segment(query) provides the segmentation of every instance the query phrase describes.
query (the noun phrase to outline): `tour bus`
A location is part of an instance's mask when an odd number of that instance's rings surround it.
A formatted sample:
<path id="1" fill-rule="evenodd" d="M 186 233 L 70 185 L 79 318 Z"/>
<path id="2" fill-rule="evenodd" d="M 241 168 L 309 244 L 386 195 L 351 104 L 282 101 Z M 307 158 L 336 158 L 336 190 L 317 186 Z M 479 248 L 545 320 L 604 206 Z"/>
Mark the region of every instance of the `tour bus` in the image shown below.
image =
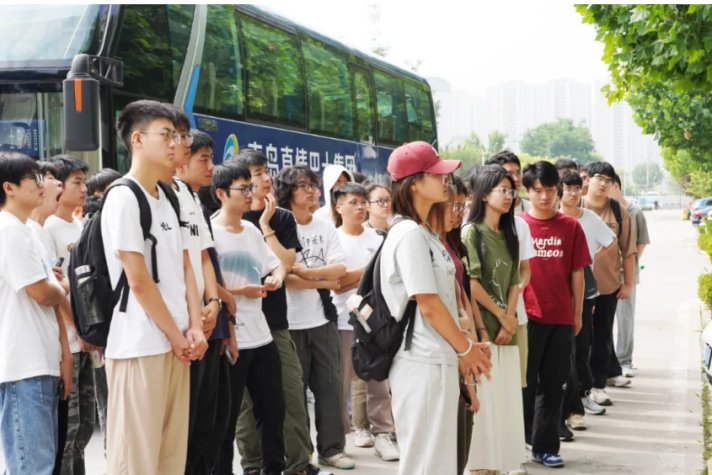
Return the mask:
<path id="1" fill-rule="evenodd" d="M 146 98 L 173 103 L 187 112 L 193 126 L 210 134 L 215 141 L 215 162 L 220 163 L 246 147 L 259 149 L 268 157 L 270 170 L 274 175 L 283 165 L 306 164 L 319 173 L 327 164 L 340 164 L 380 181 L 386 177 L 387 156 L 398 144 L 422 139 L 437 147 L 436 125 L 431 90 L 425 78 L 353 49 L 281 17 L 249 5 L 17 5 L 0 7 L 0 22 L 6 38 L 0 43 L 0 150 L 16 150 L 42 160 L 59 153 L 72 153 L 88 161 L 92 172 L 104 166 L 126 171 L 130 164 L 114 126 L 120 110 L 131 101 Z"/>

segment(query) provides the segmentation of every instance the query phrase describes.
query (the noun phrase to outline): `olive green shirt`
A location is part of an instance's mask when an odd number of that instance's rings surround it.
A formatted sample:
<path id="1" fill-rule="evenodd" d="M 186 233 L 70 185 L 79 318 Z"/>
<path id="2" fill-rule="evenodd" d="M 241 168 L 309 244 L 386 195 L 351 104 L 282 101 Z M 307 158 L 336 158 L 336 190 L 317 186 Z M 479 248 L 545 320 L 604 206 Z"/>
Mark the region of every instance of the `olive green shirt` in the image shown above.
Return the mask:
<path id="1" fill-rule="evenodd" d="M 496 304 L 503 309 L 507 309 L 509 290 L 511 286 L 520 284 L 519 267 L 518 262 L 513 260 L 508 250 L 504 236 L 496 232 L 484 223 L 470 224 L 463 227 L 462 232 L 462 241 L 467 250 L 467 257 L 465 265 L 471 279 L 477 279 Z M 501 328 L 500 320 L 482 305 L 478 303 L 490 341 L 494 341 Z M 484 240 L 481 247 L 484 266 L 480 261 L 478 251 L 478 237 Z M 508 345 L 517 345 L 516 336 L 513 336 Z M 479 230 L 479 234 L 475 231 L 474 225 Z"/>

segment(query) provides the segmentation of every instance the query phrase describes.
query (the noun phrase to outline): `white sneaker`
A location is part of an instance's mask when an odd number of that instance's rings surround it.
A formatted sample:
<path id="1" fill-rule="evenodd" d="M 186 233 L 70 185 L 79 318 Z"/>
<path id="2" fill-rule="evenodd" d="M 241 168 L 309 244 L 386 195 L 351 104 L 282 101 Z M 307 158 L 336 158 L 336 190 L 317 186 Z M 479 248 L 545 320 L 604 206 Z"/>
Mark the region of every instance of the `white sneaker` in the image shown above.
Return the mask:
<path id="1" fill-rule="evenodd" d="M 385 433 L 376 434 L 374 446 L 376 454 L 384 461 L 398 461 L 400 456 L 399 450 L 395 443 L 391 439 L 389 434 Z"/>
<path id="2" fill-rule="evenodd" d="M 354 433 L 354 444 L 356 447 L 360 447 L 364 448 L 369 447 L 374 447 L 374 439 L 372 435 L 368 429 L 357 428 Z"/>
<path id="3" fill-rule="evenodd" d="M 326 465 L 341 469 L 348 470 L 355 468 L 355 463 L 353 459 L 344 453 L 343 452 L 334 455 L 330 457 L 325 457 L 319 456 L 318 460 L 320 464 Z"/>
<path id="4" fill-rule="evenodd" d="M 622 375 L 621 375 L 613 377 L 607 379 L 607 385 L 609 386 L 618 387 L 620 388 L 629 386 L 631 384 L 631 380 L 626 377 Z"/>
<path id="5" fill-rule="evenodd" d="M 633 378 L 635 375 L 635 368 L 631 366 L 622 366 L 622 375 L 627 378 Z"/>
<path id="6" fill-rule="evenodd" d="M 601 406 L 611 406 L 612 404 L 610 397 L 606 393 L 605 389 L 592 388 L 589 394 L 589 397 L 592 401 Z"/>
<path id="7" fill-rule="evenodd" d="M 585 410 L 586 414 L 595 415 L 601 415 L 606 413 L 606 409 L 592 400 L 590 396 L 590 391 L 585 397 L 581 398 L 582 404 Z"/>

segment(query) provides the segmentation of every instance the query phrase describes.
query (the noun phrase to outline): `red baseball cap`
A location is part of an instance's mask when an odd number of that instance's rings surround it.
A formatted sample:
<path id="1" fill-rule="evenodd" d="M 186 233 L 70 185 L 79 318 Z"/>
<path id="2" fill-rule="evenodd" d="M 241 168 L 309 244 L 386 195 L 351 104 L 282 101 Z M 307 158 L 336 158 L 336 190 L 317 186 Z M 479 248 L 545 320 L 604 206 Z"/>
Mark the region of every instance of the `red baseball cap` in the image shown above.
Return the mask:
<path id="1" fill-rule="evenodd" d="M 461 166 L 461 160 L 441 160 L 433 146 L 426 142 L 422 141 L 414 141 L 416 142 L 407 143 L 395 149 L 391 154 L 388 160 L 387 169 L 393 181 L 398 181 L 404 178 L 421 172 L 444 175 L 452 173 Z"/>

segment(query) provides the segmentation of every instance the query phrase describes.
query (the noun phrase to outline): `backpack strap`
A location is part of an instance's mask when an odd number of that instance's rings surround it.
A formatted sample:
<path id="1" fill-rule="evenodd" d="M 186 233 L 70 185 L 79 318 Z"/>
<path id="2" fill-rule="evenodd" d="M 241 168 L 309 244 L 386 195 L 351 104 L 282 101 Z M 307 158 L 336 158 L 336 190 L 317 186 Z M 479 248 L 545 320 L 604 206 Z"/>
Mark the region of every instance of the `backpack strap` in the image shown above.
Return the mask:
<path id="1" fill-rule="evenodd" d="M 614 215 L 618 225 L 619 235 L 622 231 L 622 215 L 621 206 L 619 202 L 613 198 L 609 198 L 611 209 Z"/>

